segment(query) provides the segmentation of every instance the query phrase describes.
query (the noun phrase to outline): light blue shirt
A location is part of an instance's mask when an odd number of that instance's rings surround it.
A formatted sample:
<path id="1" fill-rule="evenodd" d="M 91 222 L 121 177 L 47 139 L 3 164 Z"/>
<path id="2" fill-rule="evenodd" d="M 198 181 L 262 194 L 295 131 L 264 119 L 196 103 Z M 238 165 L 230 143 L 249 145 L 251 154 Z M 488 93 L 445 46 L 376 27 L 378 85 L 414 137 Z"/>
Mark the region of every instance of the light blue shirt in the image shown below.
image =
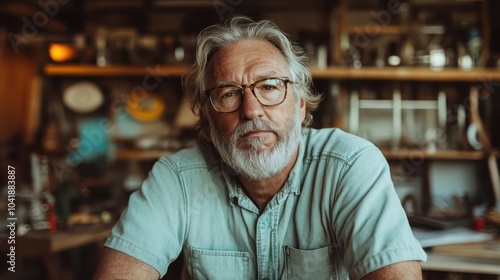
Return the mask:
<path id="1" fill-rule="evenodd" d="M 131 196 L 128 206 L 104 245 L 121 251 L 150 265 L 163 276 L 169 265 L 182 251 L 186 268 L 192 278 L 203 279 L 357 279 L 374 270 L 393 263 L 411 260 L 425 261 L 426 255 L 412 233 L 398 197 L 395 192 L 386 160 L 379 150 L 367 141 L 337 129 L 303 129 L 298 158 L 283 188 L 275 195 L 261 213 L 240 186 L 236 178 L 211 147 L 200 145 L 160 159 L 156 164 L 141 189 Z"/>

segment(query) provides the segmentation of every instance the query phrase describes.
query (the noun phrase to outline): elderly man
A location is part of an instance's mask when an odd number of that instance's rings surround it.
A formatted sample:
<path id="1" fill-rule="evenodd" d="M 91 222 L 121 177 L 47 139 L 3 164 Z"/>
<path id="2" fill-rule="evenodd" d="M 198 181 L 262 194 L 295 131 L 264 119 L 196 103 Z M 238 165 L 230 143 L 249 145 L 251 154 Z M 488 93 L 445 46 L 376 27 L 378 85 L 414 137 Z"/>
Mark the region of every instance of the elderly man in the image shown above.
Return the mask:
<path id="1" fill-rule="evenodd" d="M 160 159 L 156 164 L 141 189 L 132 195 L 128 206 L 106 243 L 95 279 L 157 279 L 165 274 L 170 263 L 183 253 L 185 278 L 203 279 L 422 279 L 420 263 L 427 257 L 413 236 L 400 202 L 393 188 L 387 163 L 380 151 L 369 142 L 337 129 L 312 129 L 304 127 L 312 121 L 311 112 L 321 99 L 310 91 L 311 77 L 305 54 L 270 21 L 255 21 L 240 17 L 206 29 L 199 36 L 196 61 L 183 80 L 185 92 L 191 97 L 194 110 L 199 112 L 199 140 L 197 146 Z"/>

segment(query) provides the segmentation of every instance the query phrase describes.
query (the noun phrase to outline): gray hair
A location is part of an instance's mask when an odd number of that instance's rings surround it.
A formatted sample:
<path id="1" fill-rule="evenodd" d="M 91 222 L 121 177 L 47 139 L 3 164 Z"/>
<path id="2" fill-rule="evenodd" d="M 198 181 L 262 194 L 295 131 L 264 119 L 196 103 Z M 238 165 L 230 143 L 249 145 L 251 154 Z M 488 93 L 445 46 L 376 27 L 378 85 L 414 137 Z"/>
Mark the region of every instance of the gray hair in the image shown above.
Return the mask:
<path id="1" fill-rule="evenodd" d="M 200 140 L 206 141 L 210 142 L 208 115 L 207 97 L 204 94 L 206 87 L 207 66 L 212 56 L 218 51 L 231 44 L 244 39 L 253 39 L 266 40 L 275 46 L 282 54 L 286 64 L 290 72 L 292 84 L 297 95 L 306 102 L 306 116 L 302 124 L 304 126 L 309 126 L 312 122 L 312 113 L 317 107 L 322 97 L 318 94 L 313 94 L 311 87 L 312 81 L 308 59 L 301 47 L 291 42 L 287 34 L 283 32 L 272 22 L 268 20 L 255 21 L 246 17 L 234 17 L 221 24 L 208 27 L 201 32 L 198 37 L 196 58 L 195 62 L 185 74 L 182 80 L 184 92 L 190 100 L 192 105 L 192 109 L 195 114 L 199 114 L 199 120 L 197 124 L 198 136 Z"/>

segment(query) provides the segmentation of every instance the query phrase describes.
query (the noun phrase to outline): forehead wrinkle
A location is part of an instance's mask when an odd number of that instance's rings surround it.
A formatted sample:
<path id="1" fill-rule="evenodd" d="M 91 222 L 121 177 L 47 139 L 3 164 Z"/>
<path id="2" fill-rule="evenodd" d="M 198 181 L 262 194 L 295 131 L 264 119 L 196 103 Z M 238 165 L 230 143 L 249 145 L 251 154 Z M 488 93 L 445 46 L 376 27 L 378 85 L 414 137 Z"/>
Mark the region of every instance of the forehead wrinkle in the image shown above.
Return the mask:
<path id="1" fill-rule="evenodd" d="M 278 69 L 282 69 L 286 73 L 279 73 L 281 75 L 287 75 L 288 71 L 284 57 L 281 53 L 275 46 L 264 40 L 242 40 L 229 45 L 217 51 L 208 64 L 207 70 L 207 77 L 211 82 L 212 86 L 234 85 L 243 82 L 252 83 L 260 79 L 275 76 L 278 74 Z M 238 72 L 229 71 L 228 69 L 237 69 Z M 241 52 L 245 55 L 238 56 Z M 242 77 L 246 80 L 239 81 Z M 258 45 L 250 45 L 255 42 Z M 265 60 L 263 57 L 271 58 Z M 239 52 L 240 48 L 244 51 Z M 270 68 L 275 70 L 269 71 Z M 262 43 L 266 43 L 263 47 Z M 232 58 L 236 55 L 236 59 Z M 240 77 L 240 73 L 244 74 Z"/>

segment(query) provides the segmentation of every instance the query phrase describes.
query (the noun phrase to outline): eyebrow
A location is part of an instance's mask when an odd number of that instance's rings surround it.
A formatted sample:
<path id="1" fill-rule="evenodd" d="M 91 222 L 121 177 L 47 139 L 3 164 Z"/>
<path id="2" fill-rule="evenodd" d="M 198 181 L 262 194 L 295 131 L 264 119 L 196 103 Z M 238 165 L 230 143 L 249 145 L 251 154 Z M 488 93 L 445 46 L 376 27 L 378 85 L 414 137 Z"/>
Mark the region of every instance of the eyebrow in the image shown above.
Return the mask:
<path id="1" fill-rule="evenodd" d="M 275 71 L 269 71 L 271 72 L 267 72 L 261 75 L 256 76 L 254 82 L 257 81 L 268 78 L 275 77 L 277 75 Z M 224 81 L 218 81 L 216 85 L 216 87 L 227 86 L 236 85 L 240 85 L 234 81 L 226 81 L 222 80 Z"/>

